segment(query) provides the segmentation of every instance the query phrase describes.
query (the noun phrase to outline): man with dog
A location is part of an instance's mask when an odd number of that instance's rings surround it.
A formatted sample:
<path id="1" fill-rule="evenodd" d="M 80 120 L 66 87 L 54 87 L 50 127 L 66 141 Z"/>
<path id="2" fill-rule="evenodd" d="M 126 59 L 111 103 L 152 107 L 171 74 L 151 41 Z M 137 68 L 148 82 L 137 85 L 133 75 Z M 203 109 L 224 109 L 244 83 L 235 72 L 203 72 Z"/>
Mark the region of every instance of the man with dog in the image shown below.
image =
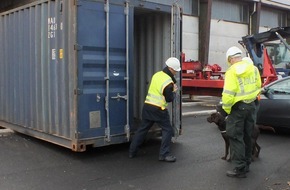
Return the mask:
<path id="1" fill-rule="evenodd" d="M 227 50 L 226 57 L 229 67 L 225 74 L 224 86 L 222 94 L 222 108 L 228 115 L 226 121 L 226 132 L 229 137 L 230 141 L 231 159 L 234 165 L 234 169 L 226 172 L 226 176 L 233 177 L 244 178 L 249 170 L 251 162 L 252 151 L 251 140 L 251 136 L 255 122 L 256 106 L 257 96 L 259 95 L 261 88 L 261 80 L 259 70 L 251 62 L 242 59 L 242 51 L 238 47 L 234 46 Z"/>

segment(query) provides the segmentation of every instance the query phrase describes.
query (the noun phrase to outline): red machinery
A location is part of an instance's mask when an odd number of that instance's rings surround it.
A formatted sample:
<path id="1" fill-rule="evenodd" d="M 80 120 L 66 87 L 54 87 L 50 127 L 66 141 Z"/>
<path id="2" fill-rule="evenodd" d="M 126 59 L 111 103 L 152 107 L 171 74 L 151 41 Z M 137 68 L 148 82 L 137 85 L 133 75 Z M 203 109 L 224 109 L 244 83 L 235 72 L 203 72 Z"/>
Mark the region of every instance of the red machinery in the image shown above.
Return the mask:
<path id="1" fill-rule="evenodd" d="M 225 73 L 221 71 L 221 67 L 217 64 L 209 65 L 205 65 L 203 68 L 202 65 L 199 61 L 185 61 L 185 54 L 182 54 L 182 84 L 183 94 L 196 95 L 220 96 L 221 96 L 223 88 L 224 82 L 224 75 Z M 268 55 L 266 47 L 263 50 L 263 69 L 261 75 L 263 86 L 268 84 L 278 79 L 276 72 Z"/>
<path id="2" fill-rule="evenodd" d="M 221 68 L 220 66 L 216 64 L 212 65 L 205 65 L 205 67 L 202 67 L 202 64 L 198 61 L 185 61 L 185 55 L 183 52 L 182 57 L 182 93 L 184 94 L 195 95 L 202 95 L 221 96 L 222 91 L 224 83 L 223 77 L 224 73 L 225 72 L 221 72 Z"/>
<path id="3" fill-rule="evenodd" d="M 221 96 L 223 88 L 224 82 L 224 75 L 225 73 L 221 71 L 221 67 L 216 64 L 203 66 L 199 61 L 185 61 L 185 54 L 182 54 L 182 88 L 183 94 L 198 95 Z M 267 52 L 266 43 L 279 40 L 290 50 L 290 47 L 284 39 L 290 39 L 290 27 L 276 27 L 278 28 L 273 28 L 268 31 L 251 35 L 244 36 L 240 42 L 246 50 L 248 55 L 252 58 L 254 65 L 259 69 L 263 86 L 268 84 L 278 79 L 277 73 Z"/>
<path id="4" fill-rule="evenodd" d="M 196 95 L 202 95 L 221 96 L 222 91 L 224 82 L 223 78 L 224 72 L 221 72 L 221 68 L 220 66 L 216 64 L 212 65 L 205 65 L 205 67 L 202 67 L 202 64 L 198 61 L 185 61 L 185 55 L 183 52 L 182 57 L 182 88 L 183 94 Z"/>
<path id="5" fill-rule="evenodd" d="M 278 78 L 275 68 L 274 68 L 271 60 L 267 52 L 267 50 L 268 49 L 264 48 L 263 53 L 263 72 L 261 76 L 262 80 L 262 82 L 263 86 L 264 86 L 278 79 Z"/>

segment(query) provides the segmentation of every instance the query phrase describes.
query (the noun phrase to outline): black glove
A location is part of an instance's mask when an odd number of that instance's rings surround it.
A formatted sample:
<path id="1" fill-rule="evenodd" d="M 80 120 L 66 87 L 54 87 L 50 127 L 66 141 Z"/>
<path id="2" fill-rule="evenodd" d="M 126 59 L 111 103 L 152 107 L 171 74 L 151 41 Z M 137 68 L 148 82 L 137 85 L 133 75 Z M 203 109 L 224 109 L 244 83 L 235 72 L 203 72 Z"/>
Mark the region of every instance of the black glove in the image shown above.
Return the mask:
<path id="1" fill-rule="evenodd" d="M 216 111 L 220 113 L 223 117 L 227 117 L 229 115 L 223 110 L 222 105 L 223 104 L 218 104 L 216 107 Z"/>

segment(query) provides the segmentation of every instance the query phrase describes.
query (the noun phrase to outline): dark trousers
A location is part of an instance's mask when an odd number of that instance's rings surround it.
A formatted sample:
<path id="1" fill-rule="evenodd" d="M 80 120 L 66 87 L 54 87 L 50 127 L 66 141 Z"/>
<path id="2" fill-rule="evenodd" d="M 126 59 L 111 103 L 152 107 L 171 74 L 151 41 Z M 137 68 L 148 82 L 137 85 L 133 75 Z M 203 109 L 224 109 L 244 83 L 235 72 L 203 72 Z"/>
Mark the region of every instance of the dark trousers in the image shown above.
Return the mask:
<path id="1" fill-rule="evenodd" d="M 236 169 L 240 170 L 244 170 L 247 165 L 248 167 L 251 163 L 252 149 L 252 144 L 251 137 L 254 125 L 255 125 L 255 113 L 256 107 L 255 102 L 248 104 L 241 102 L 237 102 L 233 107 L 231 112 L 226 121 L 226 128 L 227 134 L 230 138 L 230 143 L 231 159 L 234 164 Z"/>
<path id="2" fill-rule="evenodd" d="M 173 129 L 170 122 L 170 118 L 167 109 L 163 110 L 157 107 L 145 104 L 143 107 L 142 114 L 142 121 L 141 125 L 137 130 L 130 145 L 130 147 L 129 152 L 135 154 L 136 154 L 141 144 L 143 143 L 148 132 L 155 122 L 159 125 L 158 126 L 162 128 L 162 140 L 159 155 L 163 157 L 167 156 L 169 154 L 170 150 L 171 139 L 173 135 Z"/>

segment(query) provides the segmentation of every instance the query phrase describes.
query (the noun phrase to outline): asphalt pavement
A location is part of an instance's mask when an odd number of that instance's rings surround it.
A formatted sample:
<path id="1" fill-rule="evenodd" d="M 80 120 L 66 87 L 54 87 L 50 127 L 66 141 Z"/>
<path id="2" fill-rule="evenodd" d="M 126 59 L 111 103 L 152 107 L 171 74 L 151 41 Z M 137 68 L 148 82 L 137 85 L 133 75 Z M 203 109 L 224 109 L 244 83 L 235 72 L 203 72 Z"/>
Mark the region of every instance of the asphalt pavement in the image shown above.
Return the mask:
<path id="1" fill-rule="evenodd" d="M 203 99 L 185 100 L 183 104 L 183 133 L 172 146 L 172 153 L 177 156 L 177 163 L 163 163 L 158 160 L 158 153 L 160 146 L 160 138 L 146 140 L 135 158 L 128 159 L 128 143 L 90 149 L 82 153 L 75 153 L 68 149 L 24 135 L 7 130 L 0 129 L 7 132 L 1 134 L 0 143 L 1 152 L 0 157 L 0 190 L 49 190 L 53 189 L 60 190 L 158 190 L 162 189 L 171 190 L 283 190 L 290 189 L 290 154 L 289 149 L 290 139 L 288 134 L 275 134 L 265 131 L 260 135 L 258 142 L 262 148 L 259 158 L 253 162 L 247 178 L 243 179 L 230 178 L 225 175 L 226 171 L 232 169 L 231 163 L 220 159 L 224 152 L 224 143 L 217 127 L 206 122 L 206 117 L 215 110 L 215 106 L 219 99 L 208 97 Z"/>
<path id="2" fill-rule="evenodd" d="M 208 115 L 215 112 L 215 107 L 220 101 L 220 97 L 208 96 L 196 96 L 192 98 L 189 97 L 189 95 L 185 95 L 183 96 L 182 109 L 182 116 L 199 116 Z"/>

